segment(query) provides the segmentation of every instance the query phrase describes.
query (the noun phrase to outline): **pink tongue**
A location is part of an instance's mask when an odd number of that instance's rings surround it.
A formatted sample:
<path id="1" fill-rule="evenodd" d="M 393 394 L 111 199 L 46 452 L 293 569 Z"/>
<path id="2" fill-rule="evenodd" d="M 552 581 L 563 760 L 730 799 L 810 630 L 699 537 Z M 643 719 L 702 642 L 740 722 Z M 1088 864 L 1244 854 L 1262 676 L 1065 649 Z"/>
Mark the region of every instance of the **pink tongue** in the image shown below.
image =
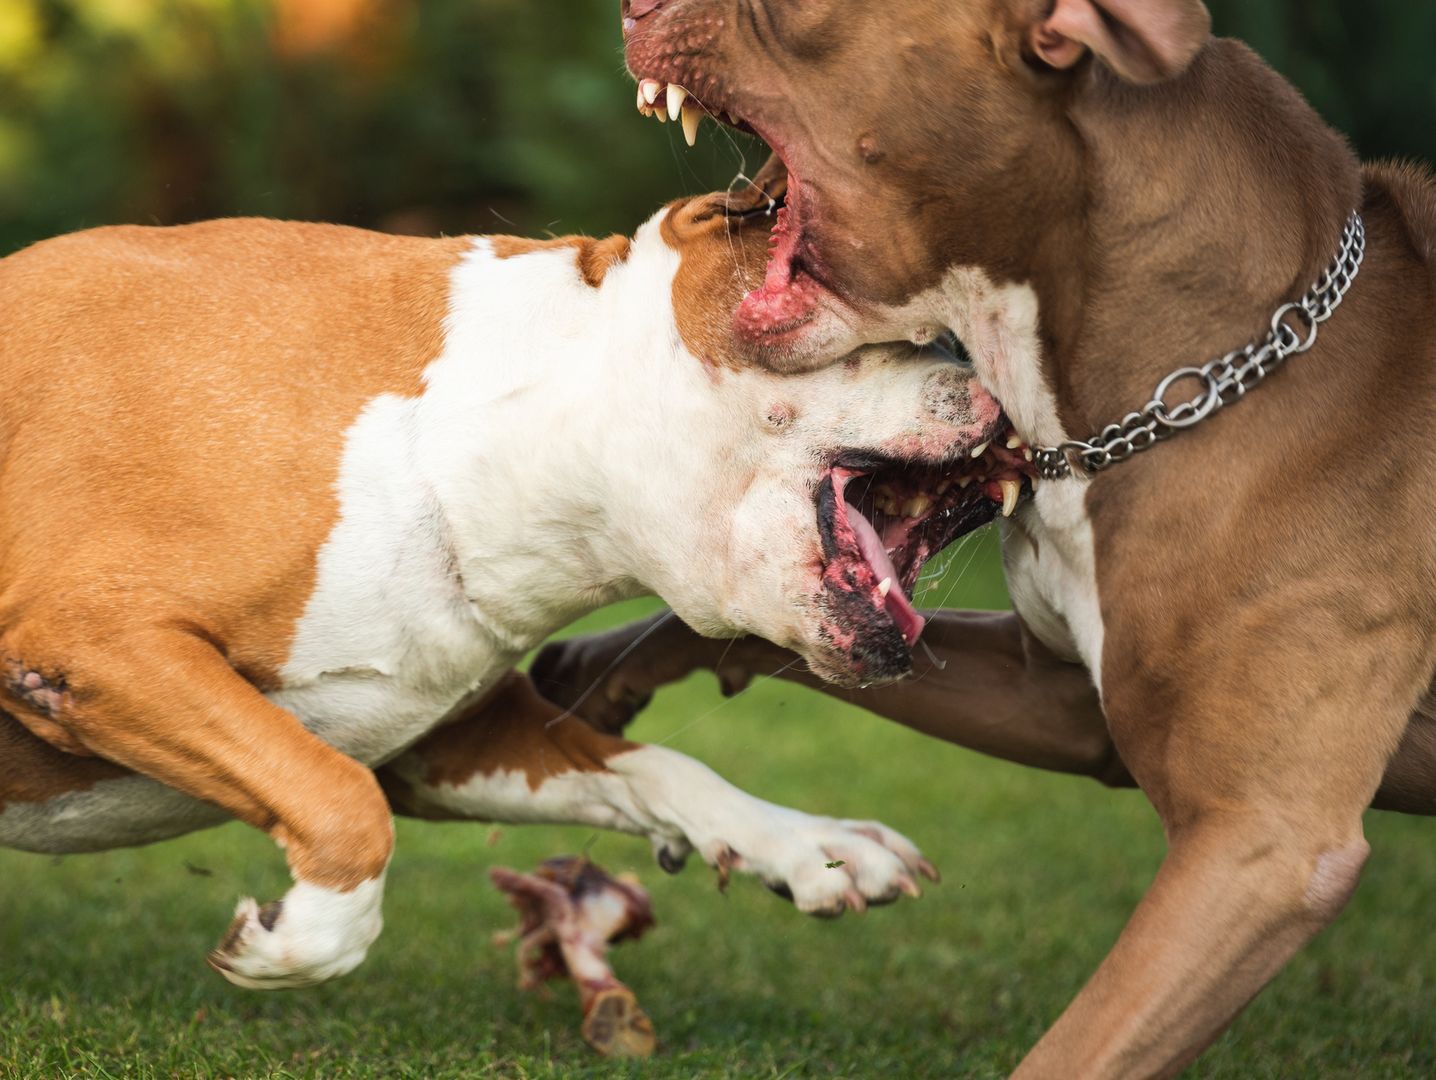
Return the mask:
<path id="1" fill-rule="evenodd" d="M 879 580 L 890 579 L 892 584 L 884 603 L 885 609 L 910 646 L 916 643 L 925 625 L 925 619 L 915 611 L 903 590 L 896 570 L 874 527 L 856 507 L 848 504 L 846 508 L 849 522 L 856 535 L 860 550 Z"/>

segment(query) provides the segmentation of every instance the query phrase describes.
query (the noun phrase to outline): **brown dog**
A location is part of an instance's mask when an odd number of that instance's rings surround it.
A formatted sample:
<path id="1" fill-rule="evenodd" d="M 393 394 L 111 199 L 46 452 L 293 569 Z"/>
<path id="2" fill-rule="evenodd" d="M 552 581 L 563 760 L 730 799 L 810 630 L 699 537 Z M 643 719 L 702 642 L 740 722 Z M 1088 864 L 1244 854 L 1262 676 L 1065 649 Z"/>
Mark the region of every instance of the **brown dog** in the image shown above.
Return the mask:
<path id="1" fill-rule="evenodd" d="M 817 0 L 629 0 L 624 6 L 629 65 L 639 79 L 681 86 L 684 100 L 763 134 L 787 165 L 788 210 L 765 283 L 740 306 L 734 330 L 749 347 L 774 359 L 807 362 L 915 317 L 957 331 L 1024 439 L 1041 447 L 1048 476 L 1003 535 L 1015 615 L 942 614 L 927 639 L 948 666 L 916 683 L 853 699 L 931 733 L 1016 761 L 1141 785 L 1163 818 L 1171 850 L 1110 957 L 1019 1069 L 1021 1077 L 1169 1076 L 1194 1059 L 1296 951 L 1344 908 L 1368 854 L 1361 817 L 1368 805 L 1436 811 L 1436 532 L 1429 500 L 1436 460 L 1426 444 L 1436 423 L 1436 187 L 1423 169 L 1389 165 L 1364 168 L 1289 86 L 1240 43 L 1210 39 L 1208 13 L 1197 0 Z M 1143 410 L 1167 374 L 1264 340 L 1269 331 L 1283 354 L 1313 344 L 1264 385 L 1240 352 L 1247 395 L 1225 383 L 1222 367 L 1166 385 L 1165 408 Z M 660 681 L 711 658 L 670 637 L 666 654 L 635 656 L 591 699 L 615 699 L 609 723 Z M 623 635 L 550 653 L 541 669 L 551 692 L 589 682 Z M 1232 408 L 1141 454 L 1122 435 L 1206 414 L 1218 398 Z M 771 660 L 755 645 L 723 661 L 729 682 Z M 1090 453 L 1063 445 L 1141 410 Z M 1288 308 L 1316 281 L 1305 309 Z"/>

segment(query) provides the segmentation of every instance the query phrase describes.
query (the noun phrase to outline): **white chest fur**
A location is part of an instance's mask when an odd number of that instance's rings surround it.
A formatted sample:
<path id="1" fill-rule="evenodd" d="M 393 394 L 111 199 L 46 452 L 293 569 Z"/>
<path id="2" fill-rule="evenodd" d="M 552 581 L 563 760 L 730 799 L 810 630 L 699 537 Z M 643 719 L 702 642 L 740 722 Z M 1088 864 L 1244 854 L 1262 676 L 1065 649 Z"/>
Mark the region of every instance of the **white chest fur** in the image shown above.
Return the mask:
<path id="1" fill-rule="evenodd" d="M 1033 633 L 1058 655 L 1087 665 L 1099 690 L 1104 633 L 1096 580 L 1092 526 L 1086 510 L 1086 483 L 1074 479 L 1040 484 L 1035 498 L 1020 510 L 1018 521 L 1003 525 L 1004 562 L 1013 603 Z M 1037 297 L 1029 286 L 997 285 L 984 272 L 970 267 L 951 269 L 941 284 L 893 315 L 897 326 L 932 319 L 952 329 L 968 348 L 982 383 L 1000 402 L 1018 430 L 1035 445 L 1057 445 L 1068 437 L 1059 419 L 1055 397 L 1042 371 Z"/>

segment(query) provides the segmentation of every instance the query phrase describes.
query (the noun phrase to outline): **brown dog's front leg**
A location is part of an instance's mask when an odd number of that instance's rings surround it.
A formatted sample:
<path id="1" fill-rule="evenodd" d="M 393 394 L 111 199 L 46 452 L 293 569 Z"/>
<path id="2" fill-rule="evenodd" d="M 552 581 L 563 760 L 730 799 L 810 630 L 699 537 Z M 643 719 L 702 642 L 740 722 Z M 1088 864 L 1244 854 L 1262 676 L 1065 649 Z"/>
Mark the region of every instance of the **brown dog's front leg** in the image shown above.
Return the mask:
<path id="1" fill-rule="evenodd" d="M 1059 660 L 1028 632 L 1013 613 L 942 611 L 932 615 L 923 639 L 936 662 L 920 659 L 917 676 L 896 684 L 866 691 L 840 690 L 812 676 L 788 651 L 753 637 L 732 642 L 703 639 L 674 619 L 658 616 L 602 634 L 549 644 L 531 669 L 537 686 L 548 697 L 609 731 L 621 729 L 656 689 L 700 669 L 716 670 L 725 693 L 735 693 L 756 677 L 774 675 L 821 690 L 937 738 L 1013 762 L 1056 771 L 1094 776 L 1113 786 L 1131 786 L 1131 777 L 1113 747 L 1096 690 L 1085 668 Z"/>
<path id="2" fill-rule="evenodd" d="M 1024 1080 L 1171 1076 L 1195 1059 L 1303 944 L 1338 916 L 1355 889 L 1368 852 L 1361 821 L 1400 737 L 1417 690 L 1410 656 L 1401 656 L 1399 641 L 1355 641 L 1308 608 L 1298 620 L 1283 609 L 1280 616 L 1252 618 L 1246 638 L 1233 631 L 1237 619 L 1212 619 L 1212 640 L 1183 640 L 1188 652 L 1149 651 L 1140 663 L 1107 666 L 1105 696 L 1116 743 L 1162 819 L 1170 849 L 1150 889 L 1096 974 L 1016 1072 Z M 1114 656 L 1142 656 L 1139 645 L 1151 642 L 1150 622 L 1133 631 L 1107 637 Z M 1330 655 L 1380 657 L 1376 662 L 1333 664 L 1311 641 L 1329 643 Z M 1180 654 L 1189 668 L 1169 662 Z"/>
<path id="3" fill-rule="evenodd" d="M 224 940 L 209 959 L 233 983 L 259 989 L 305 986 L 345 973 L 357 965 L 380 931 L 383 878 L 392 849 L 393 831 L 387 803 L 371 771 L 321 741 L 237 674 L 213 644 L 181 628 L 127 627 L 110 635 L 100 649 L 56 647 L 42 630 L 22 626 L 5 637 L 4 706 L 32 730 L 60 729 L 90 752 L 215 805 L 273 837 L 285 850 L 296 884 L 282 900 L 262 906 L 243 900 Z M 103 614 L 67 613 L 64 626 L 104 626 Z"/>

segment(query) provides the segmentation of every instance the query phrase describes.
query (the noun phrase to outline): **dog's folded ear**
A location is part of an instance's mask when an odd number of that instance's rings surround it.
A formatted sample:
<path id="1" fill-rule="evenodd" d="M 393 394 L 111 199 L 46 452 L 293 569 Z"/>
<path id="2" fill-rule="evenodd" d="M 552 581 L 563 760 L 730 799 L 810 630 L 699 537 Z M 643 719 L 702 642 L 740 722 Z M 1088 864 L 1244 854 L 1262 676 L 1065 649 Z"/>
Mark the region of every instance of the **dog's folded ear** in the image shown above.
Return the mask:
<path id="1" fill-rule="evenodd" d="M 1089 50 L 1120 77 L 1132 83 L 1149 84 L 1173 78 L 1184 72 L 1211 36 L 1211 16 L 1201 0 L 1057 0 L 1049 16 L 1031 29 L 1030 44 L 1036 57 L 1056 70 L 1075 67 Z"/>
<path id="2" fill-rule="evenodd" d="M 726 211 L 729 215 L 740 216 L 750 213 L 769 211 L 776 202 L 785 197 L 788 183 L 787 168 L 776 154 L 772 154 L 756 176 L 749 180 L 745 186 L 734 186 L 727 194 Z"/>

